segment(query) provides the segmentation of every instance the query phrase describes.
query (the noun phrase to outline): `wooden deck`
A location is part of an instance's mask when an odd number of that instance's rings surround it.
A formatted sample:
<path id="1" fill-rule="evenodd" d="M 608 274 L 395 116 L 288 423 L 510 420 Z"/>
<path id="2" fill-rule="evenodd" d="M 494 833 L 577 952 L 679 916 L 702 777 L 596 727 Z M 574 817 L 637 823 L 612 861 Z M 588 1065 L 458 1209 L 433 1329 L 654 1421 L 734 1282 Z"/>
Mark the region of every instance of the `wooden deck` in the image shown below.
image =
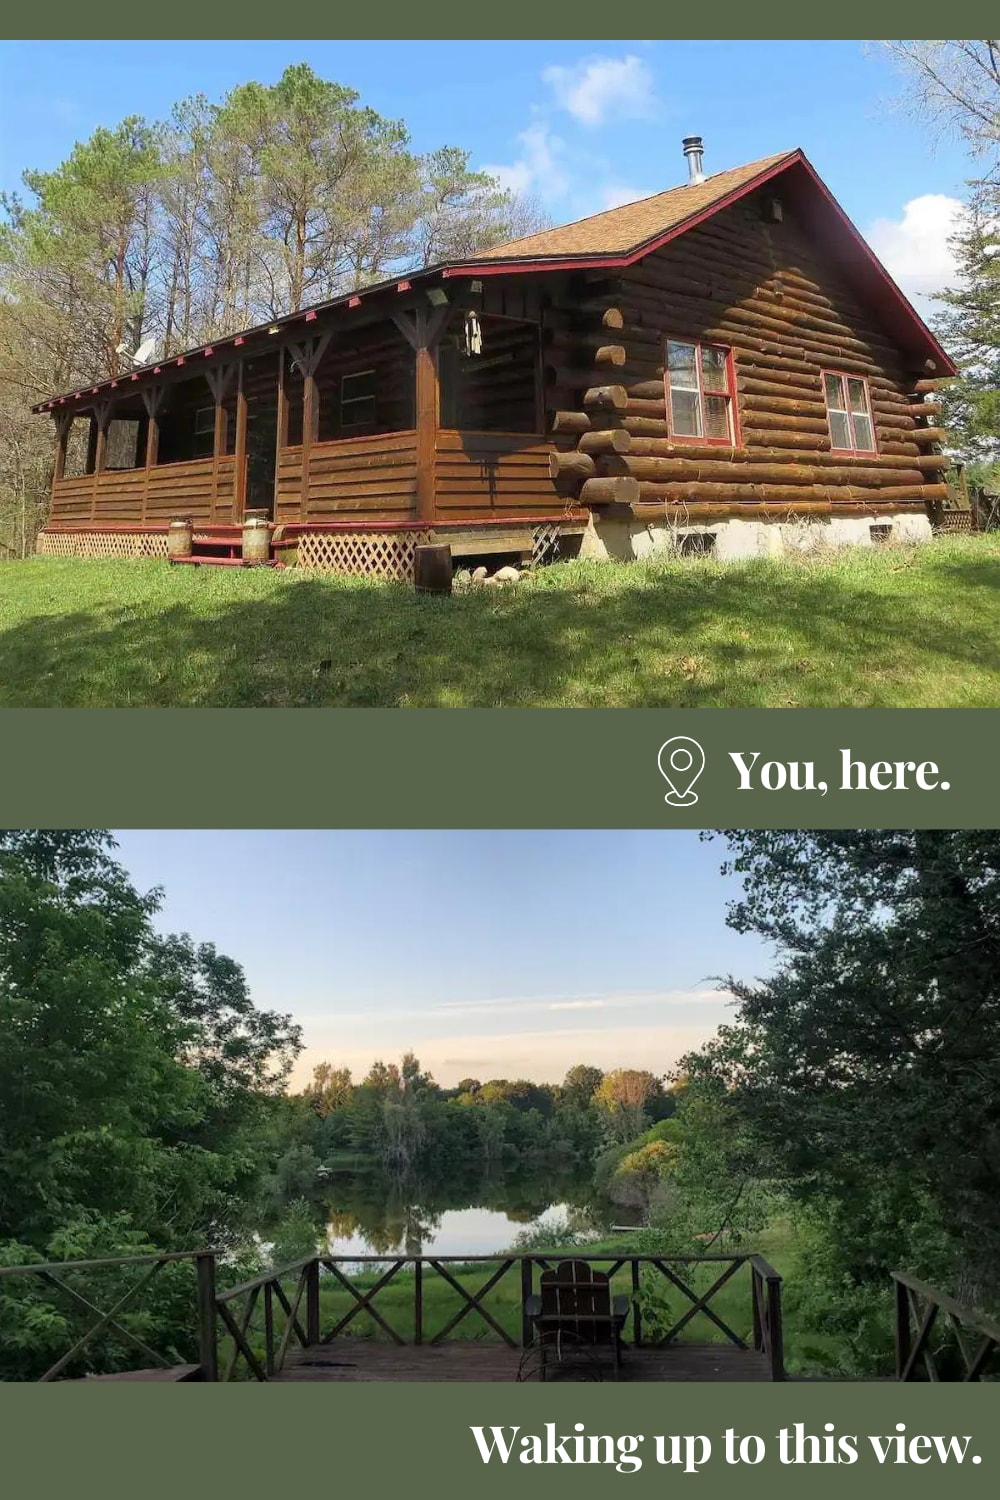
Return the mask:
<path id="1" fill-rule="evenodd" d="M 516 1383 L 525 1351 L 486 1341 L 455 1342 L 441 1345 L 400 1346 L 371 1340 L 345 1338 L 289 1351 L 282 1372 L 270 1378 L 280 1382 L 294 1381 Z M 720 1344 L 680 1344 L 664 1348 L 624 1349 L 620 1377 L 623 1382 L 767 1382 L 771 1379 L 768 1360 L 764 1354 Z M 560 1373 L 553 1371 L 550 1378 L 614 1381 L 615 1375 L 609 1358 L 596 1371 L 587 1360 Z M 537 1379 L 536 1365 L 525 1360 L 525 1378 Z"/>

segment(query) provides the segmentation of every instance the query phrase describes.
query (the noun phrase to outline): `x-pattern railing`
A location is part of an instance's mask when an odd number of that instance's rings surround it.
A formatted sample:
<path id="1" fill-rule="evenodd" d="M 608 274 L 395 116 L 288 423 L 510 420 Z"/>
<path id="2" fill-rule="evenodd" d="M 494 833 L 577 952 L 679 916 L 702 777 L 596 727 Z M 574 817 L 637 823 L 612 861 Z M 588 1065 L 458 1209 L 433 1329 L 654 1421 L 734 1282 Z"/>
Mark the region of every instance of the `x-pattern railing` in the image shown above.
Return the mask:
<path id="1" fill-rule="evenodd" d="M 992 1366 L 1000 1367 L 1000 1324 L 917 1279 L 898 1272 L 892 1274 L 895 1285 L 896 1331 L 896 1377 L 901 1383 L 919 1380 L 921 1370 L 928 1381 L 935 1382 L 957 1378 L 948 1373 L 956 1354 L 962 1373 L 957 1377 L 962 1383 L 979 1382 Z M 952 1353 L 952 1363 L 946 1361 L 946 1349 Z"/>
<path id="2" fill-rule="evenodd" d="M 265 1380 L 281 1373 L 289 1349 L 296 1343 L 304 1349 L 370 1331 L 398 1346 L 445 1343 L 468 1320 L 480 1319 L 485 1333 L 512 1349 L 528 1344 L 534 1334 L 524 1311 L 538 1275 L 567 1256 L 528 1253 L 493 1256 L 449 1257 L 429 1255 L 319 1256 L 273 1271 L 217 1296 L 218 1314 L 230 1345 L 223 1378 L 230 1379 L 244 1366 L 253 1379 Z M 758 1257 L 739 1255 L 680 1257 L 635 1254 L 593 1255 L 572 1251 L 572 1257 L 599 1266 L 612 1279 L 627 1271 L 631 1280 L 630 1341 L 634 1346 L 659 1347 L 678 1342 L 699 1315 L 706 1318 L 726 1341 L 743 1350 L 749 1344 L 712 1303 L 738 1272 L 750 1265 L 754 1349 L 768 1355 L 773 1379 L 784 1379 L 780 1313 L 780 1276 Z M 667 1330 L 643 1337 L 642 1272 L 661 1280 L 686 1303 Z M 500 1308 L 487 1302 L 505 1279 L 520 1276 L 517 1315 L 520 1321 L 519 1337 L 503 1324 Z M 439 1305 L 426 1294 L 434 1277 L 445 1284 L 451 1295 L 440 1326 L 430 1326 L 431 1308 Z M 321 1331 L 320 1291 L 337 1294 L 332 1321 Z M 702 1290 L 693 1279 L 707 1268 L 712 1282 Z M 391 1289 L 393 1301 L 389 1307 L 383 1294 Z"/>
<path id="3" fill-rule="evenodd" d="M 169 1369 L 176 1361 L 150 1345 L 123 1320 L 167 1265 L 183 1262 L 193 1263 L 197 1269 L 200 1334 L 202 1338 L 201 1363 L 203 1378 L 214 1379 L 214 1337 L 205 1343 L 214 1292 L 215 1256 L 208 1252 L 176 1252 L 149 1256 L 95 1258 L 66 1262 L 0 1267 L 0 1278 L 32 1278 L 51 1289 L 57 1302 L 64 1301 L 74 1310 L 82 1309 L 93 1320 L 74 1340 L 70 1347 L 35 1378 L 40 1383 L 52 1382 L 77 1363 L 100 1335 L 114 1335 L 118 1341 L 138 1351 L 146 1363 L 154 1368 Z M 103 1308 L 69 1279 L 87 1272 L 105 1274 L 134 1267 L 140 1270 L 139 1276 L 117 1295 L 109 1307 Z"/>

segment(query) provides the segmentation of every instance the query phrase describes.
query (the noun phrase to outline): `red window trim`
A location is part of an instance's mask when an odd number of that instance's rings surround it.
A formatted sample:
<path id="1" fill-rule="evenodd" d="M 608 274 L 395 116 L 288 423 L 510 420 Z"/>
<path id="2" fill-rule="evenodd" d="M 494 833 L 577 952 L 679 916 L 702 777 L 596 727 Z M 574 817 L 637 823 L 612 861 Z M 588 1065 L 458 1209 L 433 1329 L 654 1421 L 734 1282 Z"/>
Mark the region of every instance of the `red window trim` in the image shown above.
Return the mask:
<path id="1" fill-rule="evenodd" d="M 879 456 L 878 441 L 868 378 L 855 373 L 828 368 L 823 368 L 820 373 L 820 382 L 827 414 L 828 431 L 831 443 L 831 452 L 857 458 L 869 458 Z M 827 397 L 825 381 L 828 375 L 838 379 L 842 382 L 842 393 L 845 403 L 843 409 L 847 415 L 853 443 L 855 439 L 854 413 L 850 410 L 849 395 L 846 385 L 847 380 L 857 380 L 863 384 L 868 418 L 871 427 L 873 447 L 864 449 L 855 446 L 844 448 L 835 446 L 830 415 L 831 410 Z"/>
<path id="2" fill-rule="evenodd" d="M 740 436 L 739 416 L 737 404 L 734 355 L 731 347 L 710 340 L 705 341 L 666 335 L 663 346 L 664 368 L 664 385 L 670 442 L 685 444 L 708 445 L 723 448 L 735 448 L 739 446 Z M 703 435 L 679 434 L 675 428 L 667 347 L 670 342 L 686 344 L 698 350 L 697 364 L 699 409 Z M 725 438 L 704 436 L 705 427 L 704 390 L 702 374 L 701 351 L 706 348 L 724 350 L 726 355 L 726 392 L 709 392 L 710 396 L 726 394 L 730 419 L 730 435 Z"/>

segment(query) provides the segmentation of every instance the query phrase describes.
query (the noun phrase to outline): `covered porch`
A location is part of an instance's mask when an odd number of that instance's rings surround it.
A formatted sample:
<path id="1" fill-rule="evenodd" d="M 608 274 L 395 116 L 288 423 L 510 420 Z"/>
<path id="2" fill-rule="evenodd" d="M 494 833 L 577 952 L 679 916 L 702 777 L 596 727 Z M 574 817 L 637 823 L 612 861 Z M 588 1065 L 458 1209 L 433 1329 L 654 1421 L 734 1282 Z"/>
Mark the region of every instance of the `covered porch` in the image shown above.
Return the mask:
<path id="1" fill-rule="evenodd" d="M 40 551 L 82 553 L 72 537 L 87 537 L 88 555 L 164 556 L 170 522 L 190 518 L 197 542 L 212 548 L 236 547 L 247 516 L 271 525 L 278 560 L 290 561 L 302 536 L 391 530 L 435 532 L 475 527 L 486 552 L 502 547 L 502 526 L 511 519 L 526 523 L 529 552 L 534 525 L 579 524 L 583 512 L 570 514 L 552 476 L 543 405 L 541 309 L 530 289 L 512 294 L 489 288 L 416 296 L 405 281 L 393 289 L 394 305 L 376 297 L 371 305 L 302 314 L 302 330 L 286 321 L 141 369 L 52 404 L 57 437 L 50 515 Z"/>

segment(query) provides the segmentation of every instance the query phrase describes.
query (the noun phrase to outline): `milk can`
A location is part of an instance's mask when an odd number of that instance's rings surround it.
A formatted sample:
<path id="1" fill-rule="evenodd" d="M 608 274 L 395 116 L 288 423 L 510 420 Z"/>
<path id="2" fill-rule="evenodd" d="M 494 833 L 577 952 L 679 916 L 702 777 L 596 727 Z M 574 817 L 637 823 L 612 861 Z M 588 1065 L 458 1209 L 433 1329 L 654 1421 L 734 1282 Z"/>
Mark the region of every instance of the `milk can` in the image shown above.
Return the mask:
<path id="1" fill-rule="evenodd" d="M 173 519 L 169 524 L 167 536 L 167 552 L 168 558 L 184 558 L 192 556 L 193 546 L 193 522 L 191 517 Z"/>

